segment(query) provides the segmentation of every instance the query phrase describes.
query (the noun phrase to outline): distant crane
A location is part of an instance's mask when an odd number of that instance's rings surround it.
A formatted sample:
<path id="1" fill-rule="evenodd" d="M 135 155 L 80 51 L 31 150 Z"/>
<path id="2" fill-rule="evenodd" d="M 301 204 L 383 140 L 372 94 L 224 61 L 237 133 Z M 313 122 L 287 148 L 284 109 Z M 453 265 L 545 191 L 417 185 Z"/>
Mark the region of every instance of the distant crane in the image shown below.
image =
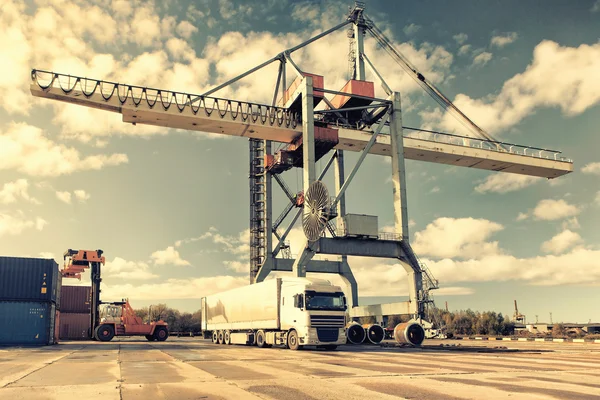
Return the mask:
<path id="1" fill-rule="evenodd" d="M 517 300 L 514 300 L 515 311 L 513 316 L 513 320 L 517 321 L 515 322 L 525 323 L 526 319 L 525 315 L 521 314 L 518 309 L 517 302 Z"/>

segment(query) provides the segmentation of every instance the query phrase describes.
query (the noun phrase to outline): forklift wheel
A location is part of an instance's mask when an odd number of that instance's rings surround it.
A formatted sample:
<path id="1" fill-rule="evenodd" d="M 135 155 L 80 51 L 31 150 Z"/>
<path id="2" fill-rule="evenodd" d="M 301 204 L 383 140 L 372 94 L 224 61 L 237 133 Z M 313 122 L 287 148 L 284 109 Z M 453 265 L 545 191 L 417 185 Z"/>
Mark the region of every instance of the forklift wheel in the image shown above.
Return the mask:
<path id="1" fill-rule="evenodd" d="M 156 338 L 152 335 L 145 335 L 146 339 L 149 341 L 154 341 L 155 339 Z"/>
<path id="2" fill-rule="evenodd" d="M 96 333 L 97 331 L 96 335 L 99 341 L 111 341 L 115 334 L 113 326 L 106 324 L 98 327 Z"/>
<path id="3" fill-rule="evenodd" d="M 155 340 L 160 341 L 164 341 L 168 339 L 169 333 L 166 327 L 160 326 L 161 327 L 156 327 L 154 334 L 154 336 Z"/>

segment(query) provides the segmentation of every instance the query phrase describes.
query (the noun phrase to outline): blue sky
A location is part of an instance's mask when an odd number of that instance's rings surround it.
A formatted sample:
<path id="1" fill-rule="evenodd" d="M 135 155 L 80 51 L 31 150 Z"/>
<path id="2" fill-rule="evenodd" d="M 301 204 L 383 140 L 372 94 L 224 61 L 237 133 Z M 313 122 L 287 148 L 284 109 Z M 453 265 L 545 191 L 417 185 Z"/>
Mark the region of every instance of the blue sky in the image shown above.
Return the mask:
<path id="1" fill-rule="evenodd" d="M 68 248 L 103 248 L 109 261 L 104 272 L 105 296 L 113 298 L 128 296 L 136 307 L 161 300 L 185 310 L 198 309 L 198 297 L 247 282 L 248 226 L 247 140 L 123 123 L 117 115 L 32 97 L 28 90 L 31 68 L 195 93 L 199 93 L 342 21 L 350 3 L 338 2 L 126 1 L 80 1 L 40 0 L 23 3 L 9 0 L 0 11 L 0 94 L 4 100 L 0 106 L 0 255 L 58 256 Z M 511 314 L 513 298 L 529 319 L 568 321 L 599 320 L 600 250 L 600 159 L 599 150 L 600 54 L 600 5 L 597 1 L 497 2 L 399 2 L 390 9 L 388 2 L 369 1 L 366 12 L 416 66 L 477 123 L 503 141 L 560 150 L 575 162 L 575 172 L 553 181 L 410 161 L 406 161 L 411 244 L 442 283 L 435 300 L 453 309 L 493 310 Z M 452 131 L 456 128 L 384 52 L 367 39 L 366 51 L 392 88 L 402 93 L 404 124 Z M 389 161 L 370 155 L 347 192 L 347 212 L 378 215 L 381 229 L 393 223 Z M 327 88 L 340 89 L 348 78 L 346 32 L 340 32 L 299 51 L 296 60 L 304 70 L 324 75 Z M 354 258 L 351 262 L 364 302 L 405 296 L 407 290 L 403 268 L 392 262 Z M 275 81 L 275 71 L 266 69 L 216 94 L 220 96 L 269 103 Z M 301 190 L 299 171 L 283 174 L 292 190 Z M 298 253 L 302 232 L 296 228 L 292 233 L 292 253 Z M 276 194 L 275 215 L 283 206 L 283 196 Z M 349 153 L 347 163 L 350 169 L 358 155 Z"/>

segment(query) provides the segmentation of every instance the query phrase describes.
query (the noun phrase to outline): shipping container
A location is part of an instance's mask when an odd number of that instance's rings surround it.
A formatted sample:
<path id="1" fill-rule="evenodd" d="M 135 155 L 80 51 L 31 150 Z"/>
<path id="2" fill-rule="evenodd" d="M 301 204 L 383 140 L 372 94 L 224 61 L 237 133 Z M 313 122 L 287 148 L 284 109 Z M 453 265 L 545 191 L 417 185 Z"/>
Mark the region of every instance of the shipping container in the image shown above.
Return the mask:
<path id="1" fill-rule="evenodd" d="M 0 301 L 33 301 L 42 302 L 46 301 L 55 302 L 59 302 L 60 296 L 60 288 L 62 281 L 59 270 L 58 264 L 52 259 L 29 258 L 13 257 L 0 257 Z"/>
<path id="2" fill-rule="evenodd" d="M 0 339 L 0 345 L 45 345 L 54 344 L 56 313 L 55 303 L 47 302 L 2 301 L 0 301 Z"/>
<path id="3" fill-rule="evenodd" d="M 60 311 L 63 313 L 91 313 L 91 286 L 69 286 L 63 285 L 61 289 L 60 304 Z"/>
<path id="4" fill-rule="evenodd" d="M 91 315 L 88 313 L 67 313 L 61 312 L 60 317 L 60 323 L 59 338 L 62 340 L 72 340 L 91 339 Z"/>

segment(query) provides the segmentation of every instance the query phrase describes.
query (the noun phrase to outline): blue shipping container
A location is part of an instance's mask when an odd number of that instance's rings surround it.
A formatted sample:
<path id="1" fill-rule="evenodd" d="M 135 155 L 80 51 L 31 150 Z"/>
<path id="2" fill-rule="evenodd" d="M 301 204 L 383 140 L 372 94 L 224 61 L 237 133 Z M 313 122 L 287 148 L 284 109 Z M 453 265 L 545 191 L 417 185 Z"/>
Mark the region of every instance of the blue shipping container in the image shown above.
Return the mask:
<path id="1" fill-rule="evenodd" d="M 45 345 L 54 344 L 55 340 L 55 325 L 56 309 L 54 304 L 49 302 L 31 302 L 9 301 L 2 301 L 0 304 L 0 327 L 0 345 Z"/>
<path id="2" fill-rule="evenodd" d="M 62 279 L 60 275 L 58 264 L 52 259 L 29 258 L 13 257 L 0 257 L 0 301 L 43 301 L 58 302 L 60 298 L 60 291 Z"/>

